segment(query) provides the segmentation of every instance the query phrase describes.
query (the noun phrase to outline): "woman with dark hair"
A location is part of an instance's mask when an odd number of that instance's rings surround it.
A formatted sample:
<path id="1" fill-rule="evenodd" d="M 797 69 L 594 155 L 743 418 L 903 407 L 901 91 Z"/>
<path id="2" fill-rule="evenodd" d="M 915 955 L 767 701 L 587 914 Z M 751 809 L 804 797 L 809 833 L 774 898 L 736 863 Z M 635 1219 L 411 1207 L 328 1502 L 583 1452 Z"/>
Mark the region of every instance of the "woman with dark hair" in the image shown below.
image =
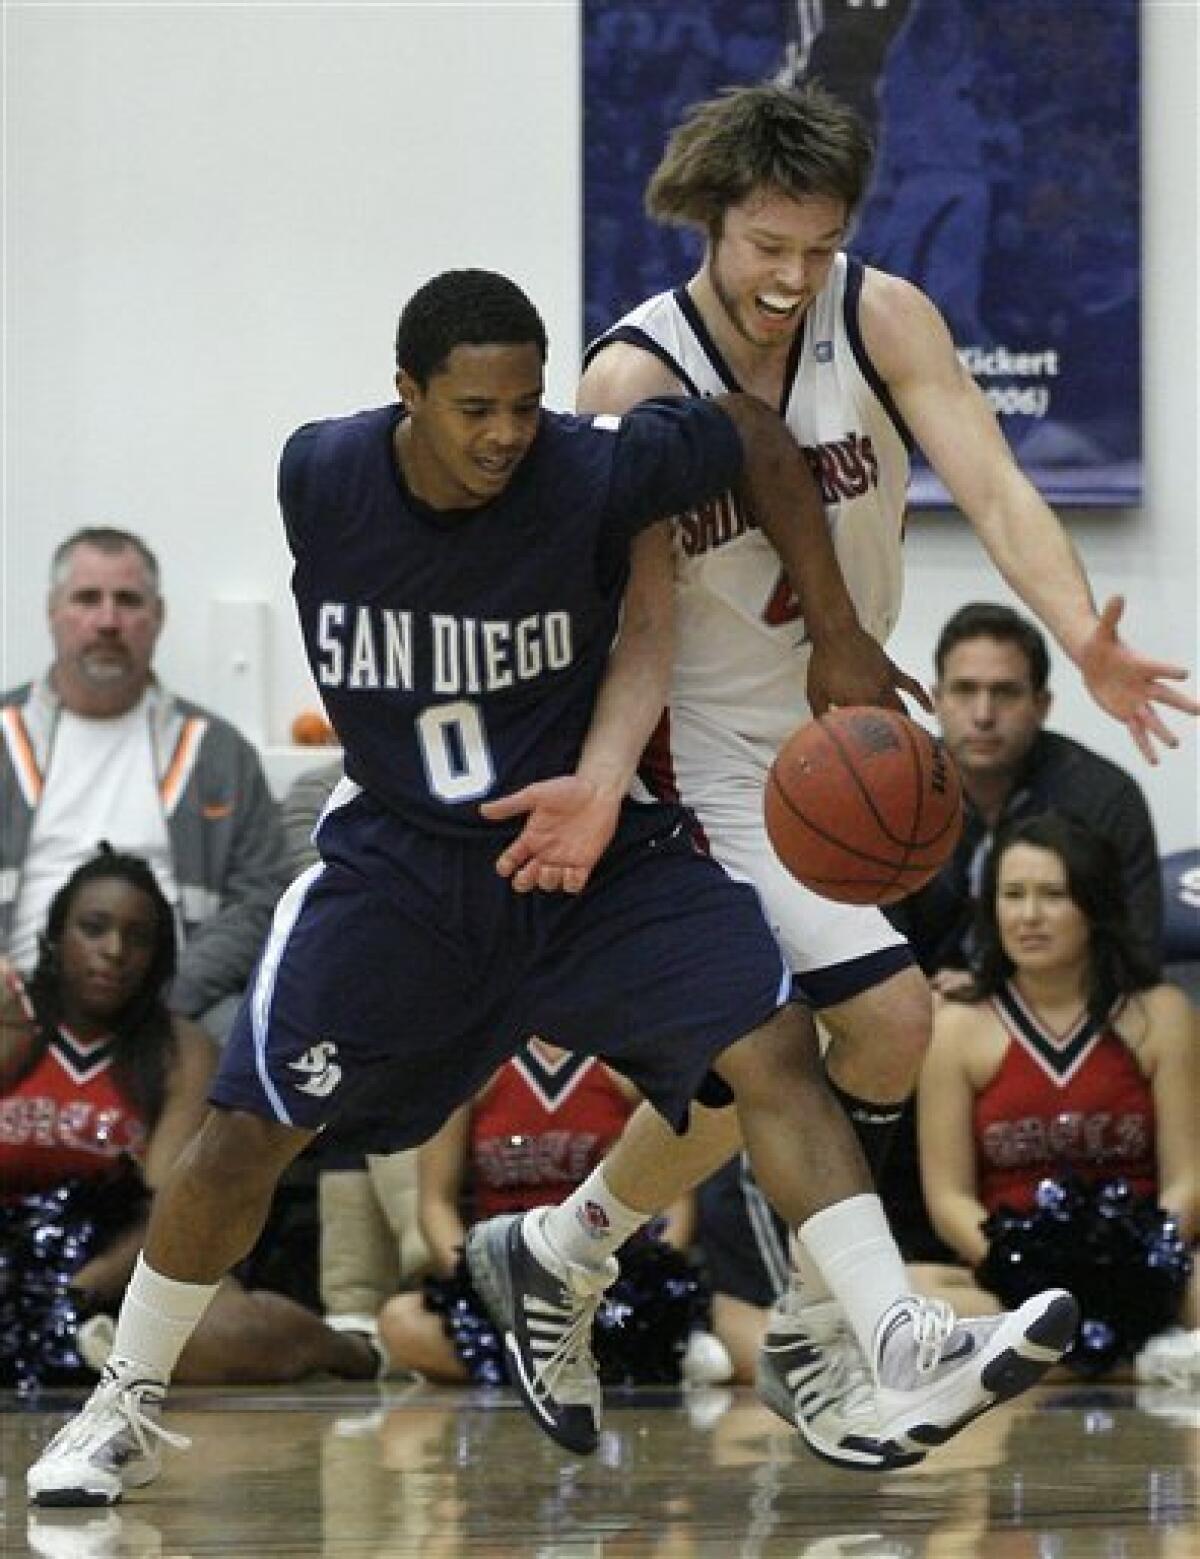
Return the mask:
<path id="1" fill-rule="evenodd" d="M 26 982 L 5 966 L 0 1001 L 0 1382 L 26 1389 L 81 1380 L 102 1360 L 108 1316 L 121 1299 L 144 1237 L 152 1194 L 199 1125 L 216 1059 L 214 1044 L 197 1024 L 168 1012 L 163 994 L 176 969 L 174 914 L 145 860 L 104 847 L 72 875 L 51 903 L 35 970 Z M 264 1291 L 249 1293 L 231 1279 L 185 1353 L 180 1377 L 205 1382 L 290 1380 L 319 1371 L 366 1379 L 379 1372 L 379 1356 L 361 1336 L 341 1336 L 292 1300 Z"/>
<path id="2" fill-rule="evenodd" d="M 1200 1377 L 1200 1330 L 1157 1337 L 1178 1320 L 1195 1329 L 1200 1320 L 1189 1249 L 1200 1227 L 1200 1164 L 1195 1135 L 1200 1071 L 1194 1010 L 1180 989 L 1157 982 L 1128 926 L 1117 858 L 1110 842 L 1062 815 L 1042 814 L 1003 830 L 990 857 L 978 905 L 979 964 L 972 986 L 941 1003 L 917 1098 L 922 1179 L 933 1225 L 981 1283 L 1009 1304 L 1024 1285 L 1042 1286 L 1050 1271 L 1079 1298 L 1085 1319 L 1068 1364 L 1096 1374 L 1143 1348 L 1140 1371 L 1161 1354 L 1175 1359 L 1170 1374 Z"/>

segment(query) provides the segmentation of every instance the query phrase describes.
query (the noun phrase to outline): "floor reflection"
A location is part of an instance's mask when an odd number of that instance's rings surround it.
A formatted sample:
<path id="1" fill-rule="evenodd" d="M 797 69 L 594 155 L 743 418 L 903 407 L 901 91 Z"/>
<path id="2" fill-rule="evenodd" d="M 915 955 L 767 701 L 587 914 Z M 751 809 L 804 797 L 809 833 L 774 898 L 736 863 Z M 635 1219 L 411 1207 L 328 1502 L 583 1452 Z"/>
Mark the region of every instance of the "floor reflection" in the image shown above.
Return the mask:
<path id="1" fill-rule="evenodd" d="M 172 1458 L 165 1478 L 115 1511 L 25 1512 L 19 1473 L 10 1477 L 2 1551 L 58 1559 L 197 1559 L 214 1555 L 392 1559 L 515 1559 L 835 1559 L 1094 1559 L 1197 1559 L 1197 1485 L 1200 1401 L 1181 1394 L 1049 1387 L 989 1416 L 917 1468 L 876 1478 L 825 1467 L 746 1392 L 709 1391 L 684 1397 L 641 1395 L 613 1403 L 598 1454 L 587 1461 L 569 1458 L 538 1432 L 506 1395 L 416 1387 L 346 1397 L 346 1392 L 182 1394 L 171 1425 L 195 1438 L 192 1453 Z M 5 1467 L 23 1470 L 63 1410 L 5 1415 Z"/>

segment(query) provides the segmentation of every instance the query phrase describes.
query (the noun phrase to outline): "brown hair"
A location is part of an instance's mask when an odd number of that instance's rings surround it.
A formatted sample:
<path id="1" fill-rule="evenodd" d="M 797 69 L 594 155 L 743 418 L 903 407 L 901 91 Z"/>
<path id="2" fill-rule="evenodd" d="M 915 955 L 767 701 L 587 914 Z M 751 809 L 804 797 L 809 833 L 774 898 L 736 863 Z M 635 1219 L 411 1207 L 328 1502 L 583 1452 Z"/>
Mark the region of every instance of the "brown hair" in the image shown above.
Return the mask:
<path id="1" fill-rule="evenodd" d="M 664 154 L 646 187 L 645 210 L 659 222 L 703 228 L 710 236 L 718 232 L 724 212 L 759 187 L 772 186 L 796 200 L 819 194 L 844 201 L 849 216 L 861 199 L 874 153 L 865 125 L 857 113 L 814 82 L 795 89 L 769 86 L 727 88 L 715 97 L 693 105 L 668 140 Z"/>

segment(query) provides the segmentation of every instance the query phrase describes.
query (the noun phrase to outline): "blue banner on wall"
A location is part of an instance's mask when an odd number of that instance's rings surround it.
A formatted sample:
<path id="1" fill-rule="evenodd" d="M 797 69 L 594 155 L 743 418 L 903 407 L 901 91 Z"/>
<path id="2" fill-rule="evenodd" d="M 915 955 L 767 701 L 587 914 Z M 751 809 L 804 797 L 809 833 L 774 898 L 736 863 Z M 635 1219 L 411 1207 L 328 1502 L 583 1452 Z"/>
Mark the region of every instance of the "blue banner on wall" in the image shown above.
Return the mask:
<path id="1" fill-rule="evenodd" d="M 1141 499 L 1139 72 L 1137 0 L 698 0 L 583 0 L 585 340 L 593 338 L 635 303 L 692 275 L 702 250 L 698 236 L 657 226 L 642 213 L 642 191 L 670 132 L 690 104 L 732 84 L 819 78 L 871 122 L 879 148 L 875 172 L 848 247 L 864 260 L 920 284 L 941 307 L 964 361 L 993 404 L 1022 466 L 1047 499 L 1061 505 L 1133 505 Z M 946 491 L 918 459 L 911 490 L 915 504 L 945 505 Z"/>

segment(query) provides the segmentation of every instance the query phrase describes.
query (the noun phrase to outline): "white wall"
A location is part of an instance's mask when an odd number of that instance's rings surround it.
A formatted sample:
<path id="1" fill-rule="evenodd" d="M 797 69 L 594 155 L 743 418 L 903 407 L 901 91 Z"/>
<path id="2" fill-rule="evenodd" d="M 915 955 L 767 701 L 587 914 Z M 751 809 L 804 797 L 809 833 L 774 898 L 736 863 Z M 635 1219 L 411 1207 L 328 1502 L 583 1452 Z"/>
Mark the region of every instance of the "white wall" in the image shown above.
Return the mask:
<path id="1" fill-rule="evenodd" d="M 236 716 L 252 735 L 280 744 L 296 711 L 316 702 L 298 646 L 272 489 L 277 446 L 295 423 L 391 398 L 391 336 L 398 307 L 420 281 L 444 267 L 476 263 L 513 274 L 542 307 L 552 336 L 549 402 L 569 405 L 579 346 L 578 23 L 575 0 L 433 1 L 390 5 L 25 5 L 4 10 L 6 129 L 3 597 L 0 685 L 22 681 L 45 664 L 44 577 L 54 542 L 82 523 L 118 522 L 144 533 L 163 559 L 171 619 L 159 660 L 168 681 Z M 1143 512 L 1068 516 L 1100 596 L 1127 591 L 1129 636 L 1148 651 L 1197 666 L 1197 13 L 1194 5 L 1145 0 L 1145 287 L 1147 502 Z M 960 519 L 934 513 L 913 522 L 908 599 L 894 651 L 923 674 L 939 622 L 964 598 L 1005 595 Z M 1195 731 L 1181 751 L 1143 777 L 1166 849 L 1200 839 Z M 1057 668 L 1058 723 L 1123 762 L 1138 763 L 1123 734 L 1092 709 L 1069 666 Z M 231 660 L 228 623 L 213 601 L 266 601 L 261 703 Z"/>

